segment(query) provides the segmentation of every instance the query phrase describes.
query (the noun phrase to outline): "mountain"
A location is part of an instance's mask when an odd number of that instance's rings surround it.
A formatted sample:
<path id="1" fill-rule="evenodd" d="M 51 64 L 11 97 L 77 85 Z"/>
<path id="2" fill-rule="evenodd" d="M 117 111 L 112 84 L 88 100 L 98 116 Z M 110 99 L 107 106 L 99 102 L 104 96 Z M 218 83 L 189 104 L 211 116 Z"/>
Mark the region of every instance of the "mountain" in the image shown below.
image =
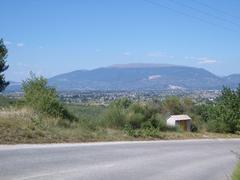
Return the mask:
<path id="1" fill-rule="evenodd" d="M 234 75 L 226 77 L 219 77 L 208 71 L 204 69 L 200 68 L 181 66 L 163 64 L 122 64 L 118 65 L 115 65 L 108 67 L 99 68 L 91 70 L 82 70 L 74 71 L 69 73 L 58 75 L 49 79 L 49 85 L 54 86 L 59 90 L 165 90 L 170 89 L 174 90 L 179 89 L 184 90 L 207 89 L 220 89 L 224 85 L 231 85 L 231 87 L 235 87 L 240 81 L 238 78 L 238 75 Z"/>
<path id="2" fill-rule="evenodd" d="M 9 92 L 20 92 L 21 90 L 21 83 L 19 82 L 10 81 L 9 83 L 11 83 L 7 86 L 6 91 Z"/>
<path id="3" fill-rule="evenodd" d="M 227 76 L 223 78 L 225 82 L 226 85 L 232 87 L 233 88 L 237 86 L 238 86 L 238 85 L 240 82 L 240 74 L 234 74 Z"/>
<path id="4" fill-rule="evenodd" d="M 91 70 L 79 70 L 63 74 L 58 75 L 49 79 L 49 85 L 56 87 L 60 91 L 85 90 L 200 90 L 221 89 L 223 85 L 225 85 L 234 88 L 240 83 L 240 74 L 235 74 L 224 77 L 219 77 L 208 71 L 204 69 L 200 68 L 173 65 L 165 64 L 120 64 L 107 67 L 99 68 Z M 10 82 L 10 84 L 6 90 L 8 92 L 15 92 L 21 90 L 20 83 L 14 82 Z"/>

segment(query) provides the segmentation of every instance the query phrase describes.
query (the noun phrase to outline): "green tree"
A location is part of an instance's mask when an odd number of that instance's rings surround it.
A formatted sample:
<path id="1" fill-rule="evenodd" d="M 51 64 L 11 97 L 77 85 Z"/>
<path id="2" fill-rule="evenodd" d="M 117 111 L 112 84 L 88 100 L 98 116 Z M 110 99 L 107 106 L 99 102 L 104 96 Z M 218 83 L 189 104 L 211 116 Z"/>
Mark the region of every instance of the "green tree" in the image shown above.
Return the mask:
<path id="1" fill-rule="evenodd" d="M 182 102 L 183 106 L 185 112 L 189 112 L 193 111 L 194 103 L 192 100 L 192 99 L 185 97 L 187 98 L 183 98 Z"/>
<path id="2" fill-rule="evenodd" d="M 218 99 L 215 104 L 214 104 L 209 108 L 208 115 L 208 122 L 209 128 L 211 131 L 222 132 L 235 133 L 240 131 L 240 84 L 239 86 L 235 91 L 230 89 L 231 88 L 224 87 L 221 93 L 221 95 Z"/>
<path id="3" fill-rule="evenodd" d="M 112 102 L 108 107 L 106 112 L 104 116 L 104 124 L 109 127 L 112 128 L 123 128 L 125 124 L 126 120 L 126 116 L 129 107 L 132 103 L 129 99 L 125 98 L 121 98 L 123 99 L 118 99 Z"/>
<path id="4" fill-rule="evenodd" d="M 6 64 L 6 60 L 8 51 L 5 45 L 4 44 L 3 39 L 1 39 L 0 42 L 0 92 L 2 92 L 9 84 L 9 82 L 5 81 L 5 77 L 3 73 L 3 72 L 7 70 L 9 66 L 7 65 Z"/>
<path id="5" fill-rule="evenodd" d="M 162 103 L 162 105 L 163 113 L 166 114 L 168 113 L 173 115 L 182 114 L 184 112 L 184 108 L 179 98 L 175 96 L 168 96 L 170 97 L 166 97 L 166 98 Z"/>
<path id="6" fill-rule="evenodd" d="M 70 114 L 63 105 L 59 102 L 56 90 L 54 88 L 50 87 L 47 86 L 47 81 L 45 78 L 41 77 L 37 77 L 33 74 L 31 74 L 30 78 L 25 81 L 23 81 L 22 86 L 22 88 L 24 92 L 24 98 L 27 104 L 31 107 L 37 112 L 49 115 L 55 117 L 59 117 L 65 119 L 71 120 L 75 120 L 75 117 Z"/>

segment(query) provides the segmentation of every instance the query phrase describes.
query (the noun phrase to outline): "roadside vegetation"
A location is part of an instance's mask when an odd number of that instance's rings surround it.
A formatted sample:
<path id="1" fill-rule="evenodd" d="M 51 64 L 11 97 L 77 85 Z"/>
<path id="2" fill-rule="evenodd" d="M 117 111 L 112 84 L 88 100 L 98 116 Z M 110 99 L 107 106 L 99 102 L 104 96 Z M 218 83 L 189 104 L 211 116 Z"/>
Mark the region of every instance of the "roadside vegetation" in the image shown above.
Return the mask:
<path id="1" fill-rule="evenodd" d="M 240 180 L 240 162 L 238 162 L 237 166 L 235 168 L 232 176 L 232 180 Z"/>
<path id="2" fill-rule="evenodd" d="M 237 158 L 238 158 L 238 162 L 235 168 L 231 177 L 232 180 L 240 180 L 240 154 L 236 152 L 232 152 L 235 154 L 236 154 Z"/>
<path id="3" fill-rule="evenodd" d="M 22 83 L 22 87 L 24 94 L 23 99 L 15 100 L 0 96 L 0 130 L 1 134 L 0 139 L 1 143 L 38 143 L 71 142 L 102 141 L 124 140 L 163 139 L 207 138 L 228 137 L 238 137 L 240 130 L 239 116 L 240 106 L 240 86 L 236 91 L 226 88 L 223 89 L 222 94 L 215 102 L 202 104 L 198 104 L 187 98 L 167 97 L 163 100 L 154 99 L 148 102 L 133 102 L 126 98 L 118 99 L 114 101 L 107 107 L 103 106 L 65 104 L 59 101 L 57 93 L 54 88 L 47 86 L 47 80 L 42 77 L 37 77 L 32 74 L 29 79 Z M 170 114 L 189 114 L 192 118 L 192 132 L 185 132 L 178 128 L 168 127 L 165 120 Z"/>

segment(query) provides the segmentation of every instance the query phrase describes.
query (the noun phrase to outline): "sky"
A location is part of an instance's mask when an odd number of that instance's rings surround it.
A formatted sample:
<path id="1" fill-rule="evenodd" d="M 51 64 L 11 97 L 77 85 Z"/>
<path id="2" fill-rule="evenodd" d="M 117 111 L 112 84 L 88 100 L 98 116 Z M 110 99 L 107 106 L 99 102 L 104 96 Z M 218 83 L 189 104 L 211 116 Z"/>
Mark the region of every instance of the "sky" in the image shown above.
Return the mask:
<path id="1" fill-rule="evenodd" d="M 48 78 L 58 74 L 81 69 L 91 69 L 108 66 L 115 64 L 138 63 L 150 63 L 183 65 L 204 68 L 220 76 L 236 73 L 240 73 L 240 0 L 234 0 L 67 0 L 1 0 L 0 36 L 4 41 L 9 51 L 7 61 L 10 66 L 6 73 L 7 80 L 20 81 L 28 77 L 30 71 Z"/>

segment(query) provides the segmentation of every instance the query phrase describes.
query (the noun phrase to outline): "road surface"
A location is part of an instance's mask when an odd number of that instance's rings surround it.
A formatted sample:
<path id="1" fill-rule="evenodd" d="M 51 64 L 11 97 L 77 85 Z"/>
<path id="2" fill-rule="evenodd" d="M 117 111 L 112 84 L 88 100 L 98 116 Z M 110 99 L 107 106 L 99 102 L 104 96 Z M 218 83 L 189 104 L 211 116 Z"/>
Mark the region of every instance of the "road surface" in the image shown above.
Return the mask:
<path id="1" fill-rule="evenodd" d="M 9 180 L 13 179 L 20 180 L 32 179 L 37 180 L 52 180 L 65 179 L 70 180 L 74 179 L 79 180 L 225 180 L 229 179 L 230 175 L 237 160 L 236 156 L 231 151 L 240 152 L 240 140 L 222 140 L 193 140 L 171 141 L 135 142 L 96 143 L 82 144 L 65 144 L 43 145 L 0 145 L 0 180 Z"/>

